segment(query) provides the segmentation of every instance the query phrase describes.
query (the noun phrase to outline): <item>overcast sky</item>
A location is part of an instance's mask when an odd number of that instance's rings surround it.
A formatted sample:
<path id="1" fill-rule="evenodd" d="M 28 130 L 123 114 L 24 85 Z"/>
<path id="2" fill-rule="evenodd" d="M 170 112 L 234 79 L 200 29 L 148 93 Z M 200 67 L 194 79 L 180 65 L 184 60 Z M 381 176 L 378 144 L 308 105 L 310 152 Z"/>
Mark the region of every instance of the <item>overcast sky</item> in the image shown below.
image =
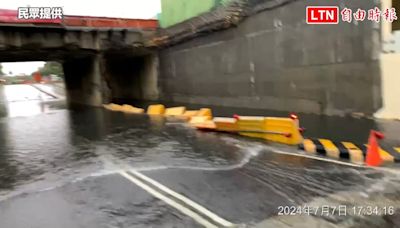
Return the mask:
<path id="1" fill-rule="evenodd" d="M 63 7 L 64 14 L 69 15 L 96 16 L 116 17 L 123 18 L 134 18 L 147 19 L 155 17 L 159 13 L 161 12 L 161 7 L 160 0 L 0 0 L 0 9 L 16 9 L 19 7 L 24 7 L 28 6 L 35 7 Z M 43 62 L 21 62 L 19 63 L 2 63 L 4 73 L 8 74 L 10 70 L 15 74 L 24 73 L 28 75 L 44 64 Z"/>

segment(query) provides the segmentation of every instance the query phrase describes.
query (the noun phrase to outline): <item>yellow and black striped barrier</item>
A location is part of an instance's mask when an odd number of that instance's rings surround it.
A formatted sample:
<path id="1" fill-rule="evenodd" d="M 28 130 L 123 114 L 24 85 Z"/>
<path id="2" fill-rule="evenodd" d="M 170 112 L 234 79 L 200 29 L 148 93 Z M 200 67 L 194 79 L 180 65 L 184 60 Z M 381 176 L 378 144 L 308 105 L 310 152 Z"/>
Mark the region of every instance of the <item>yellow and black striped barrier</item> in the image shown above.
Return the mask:
<path id="1" fill-rule="evenodd" d="M 355 144 L 351 142 L 336 142 L 326 139 L 304 139 L 304 141 L 299 145 L 299 149 L 306 151 L 307 153 L 316 154 L 338 159 L 348 159 L 355 163 L 364 163 L 366 155 L 368 149 L 368 145 L 363 145 Z M 387 147 L 383 148 L 381 147 L 379 151 L 381 157 L 383 161 L 388 162 L 400 162 L 400 147 Z"/>

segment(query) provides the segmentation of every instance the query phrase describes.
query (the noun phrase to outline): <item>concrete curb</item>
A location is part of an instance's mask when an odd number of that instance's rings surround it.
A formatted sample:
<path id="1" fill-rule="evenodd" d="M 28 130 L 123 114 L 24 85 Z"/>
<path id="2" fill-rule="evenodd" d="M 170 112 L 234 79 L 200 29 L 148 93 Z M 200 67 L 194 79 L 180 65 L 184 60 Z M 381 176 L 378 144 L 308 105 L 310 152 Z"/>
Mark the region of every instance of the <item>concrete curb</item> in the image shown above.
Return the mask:
<path id="1" fill-rule="evenodd" d="M 304 141 L 299 145 L 299 149 L 311 154 L 316 154 L 332 158 L 341 159 L 347 159 L 353 162 L 358 163 L 364 163 L 366 155 L 368 149 L 368 145 L 362 145 L 349 142 L 335 142 L 328 139 L 304 139 Z M 379 152 L 382 158 L 385 162 L 389 162 L 400 163 L 400 147 L 381 147 Z"/>

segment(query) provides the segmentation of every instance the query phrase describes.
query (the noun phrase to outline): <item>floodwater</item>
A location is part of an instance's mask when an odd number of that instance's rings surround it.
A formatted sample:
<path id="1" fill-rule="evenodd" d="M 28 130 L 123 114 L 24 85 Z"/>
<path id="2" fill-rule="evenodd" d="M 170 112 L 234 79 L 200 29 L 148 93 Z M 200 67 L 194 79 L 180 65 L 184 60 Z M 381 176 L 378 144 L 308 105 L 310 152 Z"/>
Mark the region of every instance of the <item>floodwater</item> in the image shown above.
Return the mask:
<path id="1" fill-rule="evenodd" d="M 59 87 L 40 85 L 38 89 L 29 85 L 0 86 L 0 228 L 38 227 L 42 228 L 55 227 L 202 227 L 195 219 L 182 213 L 164 201 L 153 196 L 147 191 L 118 174 L 118 170 L 133 169 L 185 196 L 232 223 L 260 227 L 296 227 L 302 224 L 307 227 L 400 227 L 399 207 L 400 203 L 400 174 L 396 169 L 382 170 L 348 166 L 275 152 L 281 151 L 297 153 L 296 148 L 283 147 L 230 135 L 196 131 L 178 120 L 108 111 L 100 108 L 82 108 L 75 110 L 68 110 Z M 279 206 L 322 208 L 326 206 L 332 207 L 345 204 L 347 208 L 374 206 L 380 209 L 375 215 L 340 215 L 334 212 L 324 214 L 305 215 L 304 211 L 295 215 L 279 215 Z"/>
<path id="2" fill-rule="evenodd" d="M 47 112 L 50 110 L 52 110 L 54 105 L 65 105 L 65 102 L 55 98 L 52 94 L 56 91 L 61 95 L 59 96 L 64 96 L 62 85 L 55 85 L 51 87 L 43 85 L 11 85 L 5 86 L 0 85 L 0 117 L 7 117 L 30 116 Z M 42 87 L 48 90 L 48 93 L 44 93 L 44 92 L 37 89 Z"/>
<path id="3" fill-rule="evenodd" d="M 361 144 L 367 143 L 370 131 L 371 130 L 376 130 L 381 132 L 386 136 L 382 143 L 388 146 L 400 146 L 400 120 L 379 120 L 368 117 L 336 116 L 327 116 L 314 114 L 298 113 L 301 126 L 305 128 L 304 136 L 307 138 L 323 138 L 338 141 L 346 141 Z M 207 107 L 211 108 L 216 116 L 232 117 L 234 113 L 239 115 L 268 116 L 272 116 L 287 117 L 292 113 L 288 112 L 271 110 L 244 108 L 230 107 L 225 107 L 208 105 Z M 202 108 L 204 106 L 182 103 L 167 103 L 166 106 L 185 106 L 194 109 Z M 148 102 L 134 101 L 131 104 L 144 107 L 151 103 Z M 122 100 L 116 100 L 116 102 L 125 102 Z"/>

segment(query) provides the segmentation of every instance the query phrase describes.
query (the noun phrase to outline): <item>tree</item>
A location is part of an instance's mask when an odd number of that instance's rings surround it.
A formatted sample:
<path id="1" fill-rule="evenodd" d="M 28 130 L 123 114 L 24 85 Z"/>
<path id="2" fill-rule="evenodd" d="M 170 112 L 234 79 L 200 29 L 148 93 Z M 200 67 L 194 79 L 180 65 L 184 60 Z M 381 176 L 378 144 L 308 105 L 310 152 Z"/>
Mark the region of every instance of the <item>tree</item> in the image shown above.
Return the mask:
<path id="1" fill-rule="evenodd" d="M 46 62 L 44 66 L 40 68 L 39 67 L 39 72 L 44 76 L 48 76 L 53 74 L 58 76 L 63 77 L 63 69 L 61 64 L 57 62 Z"/>
<path id="2" fill-rule="evenodd" d="M 2 64 L 0 62 L 0 76 L 3 76 L 4 75 L 3 68 Z"/>

